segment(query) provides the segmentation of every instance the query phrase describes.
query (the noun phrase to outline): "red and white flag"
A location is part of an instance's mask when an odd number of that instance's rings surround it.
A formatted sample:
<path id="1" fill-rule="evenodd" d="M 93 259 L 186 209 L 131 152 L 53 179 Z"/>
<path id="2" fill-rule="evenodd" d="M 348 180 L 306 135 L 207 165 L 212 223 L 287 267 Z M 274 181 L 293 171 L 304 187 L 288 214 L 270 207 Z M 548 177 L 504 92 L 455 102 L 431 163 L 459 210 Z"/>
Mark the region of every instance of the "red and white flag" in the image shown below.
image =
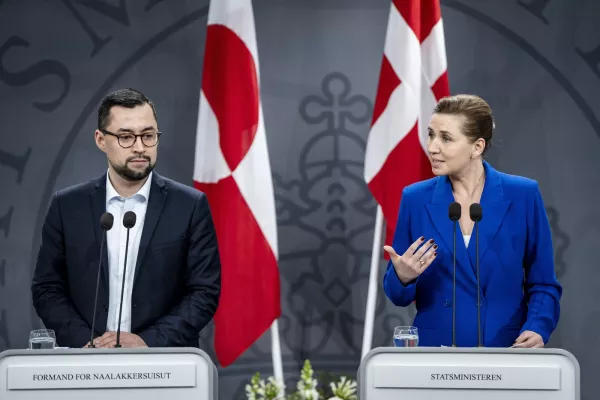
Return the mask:
<path id="1" fill-rule="evenodd" d="M 439 99 L 449 94 L 444 36 L 439 0 L 393 0 L 389 16 L 383 57 L 371 129 L 367 144 L 365 163 L 365 178 L 370 190 L 381 208 L 386 222 L 386 243 L 391 244 L 396 225 L 402 191 L 405 186 L 432 176 L 431 169 L 426 153 L 427 127 L 434 108 Z"/>
<path id="2" fill-rule="evenodd" d="M 215 347 L 218 360 L 224 366 L 231 364 L 269 328 L 281 314 L 276 215 L 272 179 L 260 98 L 259 66 L 253 13 L 251 0 L 217 0 L 211 2 L 209 10 L 195 153 L 194 184 L 196 188 L 206 193 L 214 220 L 222 266 L 222 281 L 221 296 L 215 318 Z"/>

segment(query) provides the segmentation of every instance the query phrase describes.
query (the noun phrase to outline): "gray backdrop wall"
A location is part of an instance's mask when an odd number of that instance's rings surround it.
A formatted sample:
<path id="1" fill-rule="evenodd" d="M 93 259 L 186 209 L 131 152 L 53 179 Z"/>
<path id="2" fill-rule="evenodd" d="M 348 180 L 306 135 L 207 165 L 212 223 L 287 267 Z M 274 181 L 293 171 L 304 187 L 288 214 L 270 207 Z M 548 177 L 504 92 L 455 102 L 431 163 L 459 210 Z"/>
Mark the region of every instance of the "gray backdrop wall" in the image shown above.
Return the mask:
<path id="1" fill-rule="evenodd" d="M 195 130 L 204 45 L 208 0 L 0 0 L 0 350 L 26 347 L 29 330 L 40 325 L 31 306 L 29 286 L 40 239 L 40 228 L 52 191 L 103 174 L 107 163 L 93 143 L 96 107 L 104 94 L 119 87 L 135 87 L 148 94 L 157 105 L 162 136 L 157 170 L 168 177 L 191 184 Z M 262 96 L 276 192 L 280 243 L 283 314 L 280 321 L 286 375 L 296 377 L 302 360 L 309 357 L 317 369 L 354 374 L 359 363 L 375 205 L 362 179 L 364 152 L 384 42 L 390 0 L 254 0 L 262 80 Z M 581 363 L 584 400 L 595 399 L 600 389 L 600 333 L 600 314 L 595 291 L 599 283 L 598 252 L 600 212 L 597 206 L 600 159 L 600 32 L 597 26 L 600 3 L 588 0 L 442 0 L 451 91 L 476 93 L 489 101 L 497 118 L 496 145 L 488 160 L 501 170 L 539 180 L 553 231 L 557 273 L 564 288 L 561 322 L 550 344 L 571 351 Z M 222 398 L 243 398 L 243 385 L 253 372 L 271 373 L 268 333 L 234 365 L 220 371 Z M 392 326 L 411 322 L 414 310 L 394 308 L 379 292 L 374 346 L 390 345 Z M 211 326 L 201 334 L 202 348 L 213 355 Z"/>

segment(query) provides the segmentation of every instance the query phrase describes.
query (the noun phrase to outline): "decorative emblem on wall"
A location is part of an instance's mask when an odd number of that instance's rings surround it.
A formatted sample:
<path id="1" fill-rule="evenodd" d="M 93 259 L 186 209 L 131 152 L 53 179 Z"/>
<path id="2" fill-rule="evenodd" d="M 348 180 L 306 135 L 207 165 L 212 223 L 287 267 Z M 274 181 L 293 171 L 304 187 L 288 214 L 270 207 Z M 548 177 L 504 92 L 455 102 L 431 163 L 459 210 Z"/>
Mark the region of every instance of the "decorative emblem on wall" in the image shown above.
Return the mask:
<path id="1" fill-rule="evenodd" d="M 298 178 L 286 181 L 277 173 L 274 178 L 279 230 L 281 238 L 280 265 L 282 276 L 290 286 L 283 295 L 287 303 L 287 312 L 293 323 L 299 325 L 299 329 L 288 330 L 284 338 L 286 345 L 296 354 L 310 353 L 313 357 L 326 356 L 326 345 L 331 342 L 342 347 L 341 354 L 360 351 L 362 324 L 360 308 L 364 308 L 363 301 L 357 294 L 358 287 L 366 288 L 371 249 L 375 204 L 363 178 L 363 165 L 367 131 L 373 106 L 365 96 L 353 94 L 350 79 L 339 71 L 323 77 L 320 94 L 308 96 L 302 100 L 299 109 L 302 119 L 317 130 L 300 150 L 298 160 Z M 362 135 L 355 132 L 359 126 Z"/>

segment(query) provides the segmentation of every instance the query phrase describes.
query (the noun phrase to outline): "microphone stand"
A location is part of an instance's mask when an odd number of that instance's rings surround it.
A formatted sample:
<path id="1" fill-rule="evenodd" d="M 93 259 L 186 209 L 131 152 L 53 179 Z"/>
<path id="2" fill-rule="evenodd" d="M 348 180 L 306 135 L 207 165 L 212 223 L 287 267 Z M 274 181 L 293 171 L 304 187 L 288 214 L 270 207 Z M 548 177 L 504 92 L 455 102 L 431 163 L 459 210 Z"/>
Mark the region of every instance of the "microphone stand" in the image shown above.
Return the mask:
<path id="1" fill-rule="evenodd" d="M 130 228 L 127 228 L 126 246 L 125 253 L 124 264 L 121 294 L 119 312 L 118 324 L 117 328 L 116 341 L 115 348 L 121 348 L 120 341 L 121 323 L 122 313 L 124 294 L 127 266 L 128 249 L 130 232 Z"/>
<path id="2" fill-rule="evenodd" d="M 101 237 L 100 257 L 98 265 L 96 288 L 94 306 L 93 317 L 91 329 L 91 336 L 90 341 L 89 348 L 95 348 L 94 341 L 94 334 L 96 317 L 98 298 L 99 284 L 100 278 L 103 253 L 106 235 L 106 230 L 103 229 L 102 238 Z"/>
<path id="3" fill-rule="evenodd" d="M 479 249 L 478 223 L 478 222 L 475 222 L 476 240 L 476 264 L 477 286 L 477 312 L 478 334 L 478 347 L 483 347 L 482 343 L 481 332 L 481 322 L 480 299 L 480 272 Z"/>
<path id="4" fill-rule="evenodd" d="M 453 229 L 454 234 L 453 235 L 453 285 L 452 316 L 452 347 L 456 347 L 456 230 L 457 222 L 458 221 L 454 220 Z"/>

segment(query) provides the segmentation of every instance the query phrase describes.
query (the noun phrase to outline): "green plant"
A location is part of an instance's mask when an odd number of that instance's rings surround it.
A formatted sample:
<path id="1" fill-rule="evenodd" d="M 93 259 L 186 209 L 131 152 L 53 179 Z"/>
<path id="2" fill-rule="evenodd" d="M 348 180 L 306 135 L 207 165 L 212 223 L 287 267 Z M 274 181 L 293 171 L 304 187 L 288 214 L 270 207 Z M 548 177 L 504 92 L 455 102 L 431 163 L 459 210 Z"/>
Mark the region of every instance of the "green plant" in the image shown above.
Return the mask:
<path id="1" fill-rule="evenodd" d="M 309 360 L 305 360 L 303 367 L 300 373 L 300 379 L 296 385 L 296 391 L 285 395 L 285 385 L 272 377 L 268 377 L 267 381 L 263 380 L 258 372 L 251 378 L 250 383 L 246 385 L 246 394 L 248 400 L 357 400 L 357 382 L 344 376 L 338 377 L 329 373 L 315 373 Z M 319 375 L 319 380 L 315 379 L 315 375 Z M 323 386 L 318 386 L 320 381 Z"/>

